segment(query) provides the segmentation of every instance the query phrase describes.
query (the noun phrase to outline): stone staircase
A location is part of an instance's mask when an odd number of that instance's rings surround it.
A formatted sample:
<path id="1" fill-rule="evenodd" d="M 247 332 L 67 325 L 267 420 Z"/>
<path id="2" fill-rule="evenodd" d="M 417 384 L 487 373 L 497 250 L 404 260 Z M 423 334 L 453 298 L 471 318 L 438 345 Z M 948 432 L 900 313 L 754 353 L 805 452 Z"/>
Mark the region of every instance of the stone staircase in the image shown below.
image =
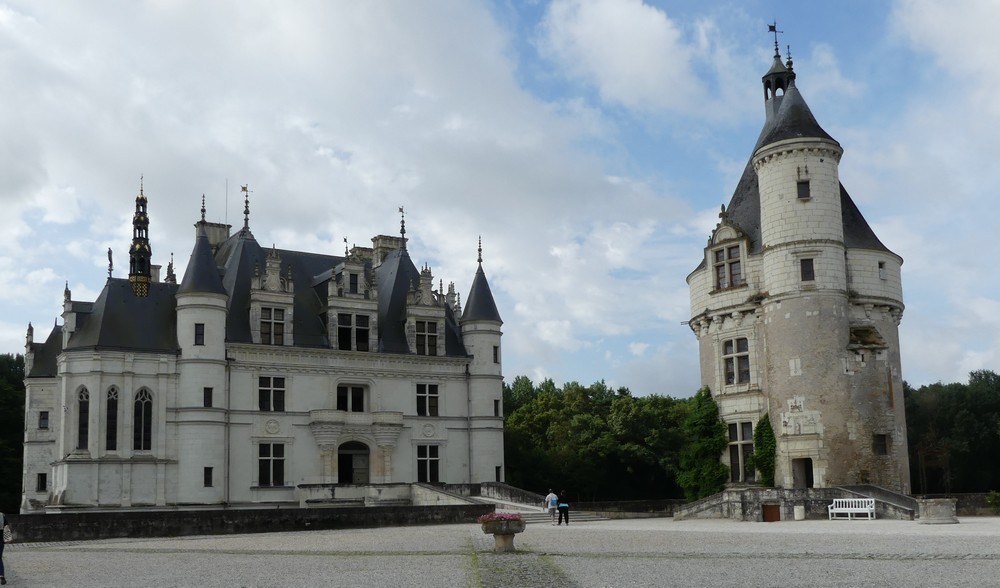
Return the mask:
<path id="1" fill-rule="evenodd" d="M 536 506 L 519 503 L 482 496 L 470 497 L 470 499 L 476 502 L 487 504 L 495 504 L 497 512 L 507 512 L 520 514 L 527 524 L 546 524 L 551 522 L 547 511 L 542 511 L 540 504 Z M 608 519 L 591 512 L 583 511 L 576 511 L 571 508 L 570 517 L 571 523 L 601 521 Z"/>

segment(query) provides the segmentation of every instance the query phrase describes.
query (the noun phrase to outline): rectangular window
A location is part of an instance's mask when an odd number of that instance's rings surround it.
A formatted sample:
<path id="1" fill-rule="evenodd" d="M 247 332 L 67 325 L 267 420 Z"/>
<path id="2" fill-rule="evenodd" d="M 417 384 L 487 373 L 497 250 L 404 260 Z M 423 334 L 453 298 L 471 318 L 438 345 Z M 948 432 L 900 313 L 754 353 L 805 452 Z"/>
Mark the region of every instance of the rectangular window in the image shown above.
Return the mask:
<path id="1" fill-rule="evenodd" d="M 285 377 L 277 377 L 261 376 L 259 379 L 259 411 L 281 412 L 285 411 Z"/>
<path id="2" fill-rule="evenodd" d="M 803 181 L 797 181 L 797 195 L 799 199 L 807 199 L 811 197 L 810 190 L 810 183 L 807 179 Z"/>
<path id="3" fill-rule="evenodd" d="M 800 259 L 800 265 L 801 281 L 813 281 L 815 278 L 813 262 L 813 258 Z"/>
<path id="4" fill-rule="evenodd" d="M 358 274 L 350 273 L 349 276 L 349 292 L 353 294 L 358 294 Z"/>
<path id="5" fill-rule="evenodd" d="M 888 455 L 889 444 L 888 435 L 884 434 L 875 434 L 873 437 L 873 451 L 875 455 Z"/>
<path id="6" fill-rule="evenodd" d="M 203 387 L 203 407 L 213 407 L 213 387 Z"/>
<path id="7" fill-rule="evenodd" d="M 495 364 L 499 364 L 500 362 L 500 347 L 498 346 L 493 346 L 493 360 Z"/>
<path id="8" fill-rule="evenodd" d="M 434 384 L 417 384 L 417 416 L 428 416 L 435 417 L 439 416 L 438 409 L 439 404 L 438 385 Z"/>
<path id="9" fill-rule="evenodd" d="M 501 416 L 500 413 L 500 400 L 498 399 L 494 399 L 494 416 L 497 417 Z"/>
<path id="10" fill-rule="evenodd" d="M 194 345 L 199 346 L 204 346 L 205 330 L 205 325 L 202 323 L 195 323 L 194 328 Z"/>
<path id="11" fill-rule="evenodd" d="M 878 274 L 879 278 L 883 280 L 887 279 L 887 274 L 885 262 L 880 261 L 878 264 Z"/>
<path id="12" fill-rule="evenodd" d="M 258 486 L 284 486 L 284 444 L 278 443 L 262 443 L 258 445 Z"/>
<path id="13" fill-rule="evenodd" d="M 753 451 L 753 422 L 740 422 L 738 423 L 729 423 L 728 428 L 730 464 L 730 481 L 736 483 L 751 483 L 755 481 L 755 470 L 749 466 L 749 459 Z"/>
<path id="14" fill-rule="evenodd" d="M 343 350 L 352 350 L 352 343 L 354 350 L 361 351 L 369 351 L 369 315 L 354 315 L 347 313 L 338 313 L 338 349 Z"/>
<path id="15" fill-rule="evenodd" d="M 417 458 L 418 482 L 425 483 L 439 483 L 439 447 L 435 445 L 417 445 Z"/>
<path id="16" fill-rule="evenodd" d="M 735 339 L 727 340 L 723 342 L 723 356 L 725 375 L 725 382 L 727 385 L 734 384 L 744 384 L 750 382 L 750 361 L 748 343 L 748 338 L 737 338 Z"/>
<path id="17" fill-rule="evenodd" d="M 365 391 L 364 387 L 356 386 L 341 385 L 337 387 L 337 410 L 349 412 L 365 412 Z"/>
<path id="18" fill-rule="evenodd" d="M 78 430 L 77 449 L 87 450 L 89 442 L 89 393 L 86 389 L 82 389 L 79 393 L 78 398 Z"/>
<path id="19" fill-rule="evenodd" d="M 716 249 L 714 253 L 715 289 L 722 289 L 739 286 L 743 284 L 740 250 L 739 244 Z"/>
<path id="20" fill-rule="evenodd" d="M 204 487 L 213 487 L 213 467 L 203 467 L 203 483 Z"/>
<path id="21" fill-rule="evenodd" d="M 275 345 L 280 346 L 284 345 L 284 309 L 264 307 L 261 310 L 261 322 L 260 326 L 261 338 L 261 343 L 267 345 Z"/>
<path id="22" fill-rule="evenodd" d="M 416 354 L 433 356 L 437 355 L 437 323 L 432 321 L 416 321 Z"/>
<path id="23" fill-rule="evenodd" d="M 36 492 L 47 492 L 47 473 L 38 473 L 36 476 Z"/>
<path id="24" fill-rule="evenodd" d="M 498 482 L 502 482 L 502 466 L 497 465 L 499 466 L 495 466 L 495 481 Z"/>
<path id="25" fill-rule="evenodd" d="M 117 388 L 113 387 L 108 390 L 106 402 L 106 436 L 105 443 L 107 451 L 117 451 L 117 438 L 118 428 L 117 424 L 118 418 L 118 398 L 119 396 Z"/>
<path id="26" fill-rule="evenodd" d="M 49 411 L 39 411 L 38 428 L 46 431 L 49 427 Z"/>

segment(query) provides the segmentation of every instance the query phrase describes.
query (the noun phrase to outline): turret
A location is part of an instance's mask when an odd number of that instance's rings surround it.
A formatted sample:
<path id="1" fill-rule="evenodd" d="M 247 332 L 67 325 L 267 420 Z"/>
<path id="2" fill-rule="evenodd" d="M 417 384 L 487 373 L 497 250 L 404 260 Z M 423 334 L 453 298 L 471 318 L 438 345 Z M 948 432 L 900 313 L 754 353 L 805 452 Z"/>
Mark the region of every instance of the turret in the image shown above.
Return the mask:
<path id="1" fill-rule="evenodd" d="M 133 218 L 133 238 L 129 253 L 130 262 L 129 281 L 135 296 L 144 297 L 148 295 L 149 284 L 151 280 L 151 251 L 148 232 L 149 222 L 147 214 L 147 200 L 143 192 L 143 186 L 140 182 L 140 191 L 136 198 L 135 212 Z"/>

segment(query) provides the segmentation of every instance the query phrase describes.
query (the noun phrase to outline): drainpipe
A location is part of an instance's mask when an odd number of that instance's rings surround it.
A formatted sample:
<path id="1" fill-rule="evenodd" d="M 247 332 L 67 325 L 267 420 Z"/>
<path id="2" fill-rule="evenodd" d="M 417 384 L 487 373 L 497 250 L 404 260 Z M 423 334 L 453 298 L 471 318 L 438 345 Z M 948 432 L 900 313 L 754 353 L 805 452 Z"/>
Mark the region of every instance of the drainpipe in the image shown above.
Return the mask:
<path id="1" fill-rule="evenodd" d="M 231 450 L 230 436 L 231 422 L 231 368 L 234 358 L 228 357 L 227 353 L 226 360 L 226 373 L 225 394 L 226 398 L 225 417 L 225 433 L 224 470 L 224 505 L 228 508 L 230 501 L 230 466 L 231 460 L 230 456 Z"/>
<path id="2" fill-rule="evenodd" d="M 473 439 L 472 416 L 471 381 L 470 371 L 467 363 L 465 374 L 467 394 L 467 419 L 468 441 L 468 482 L 470 486 L 470 493 L 473 482 Z"/>

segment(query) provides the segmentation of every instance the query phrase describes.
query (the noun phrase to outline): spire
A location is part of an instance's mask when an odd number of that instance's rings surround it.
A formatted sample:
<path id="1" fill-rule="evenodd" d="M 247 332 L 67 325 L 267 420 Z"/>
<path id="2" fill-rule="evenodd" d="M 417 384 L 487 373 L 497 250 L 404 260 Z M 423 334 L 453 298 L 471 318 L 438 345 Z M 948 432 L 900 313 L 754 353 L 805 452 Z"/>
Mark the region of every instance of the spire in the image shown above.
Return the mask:
<path id="1" fill-rule="evenodd" d="M 776 21 L 768 26 L 768 31 L 774 33 L 774 55 L 772 65 L 768 71 L 762 78 L 764 92 L 767 121 L 772 118 L 780 106 L 783 97 L 790 86 L 794 85 L 795 74 L 791 67 L 790 51 L 787 66 L 782 60 L 777 35 L 784 32 L 777 30 Z"/>
<path id="2" fill-rule="evenodd" d="M 478 251 L 478 266 L 462 317 L 462 321 L 478 321 L 482 320 L 502 322 L 482 266 L 482 245 L 480 236 Z"/>
<path id="3" fill-rule="evenodd" d="M 144 297 L 148 295 L 149 284 L 151 280 L 151 249 L 149 243 L 148 232 L 149 220 L 147 214 L 147 201 L 143 189 L 143 178 L 140 177 L 140 191 L 136 198 L 136 207 L 133 219 L 133 238 L 129 253 L 130 265 L 129 278 L 134 295 L 138 297 Z"/>
<path id="4" fill-rule="evenodd" d="M 400 231 L 402 242 L 401 248 L 404 252 L 406 249 L 405 226 L 405 214 L 404 209 L 401 205 L 399 208 L 399 212 L 401 216 L 401 227 Z"/>
<path id="5" fill-rule="evenodd" d="M 249 204 L 249 194 L 253 191 L 250 191 L 247 184 L 241 186 L 241 192 L 245 194 L 244 221 L 244 225 L 240 233 L 241 238 L 246 238 L 253 239 L 253 236 L 249 226 L 249 217 L 250 213 Z"/>

